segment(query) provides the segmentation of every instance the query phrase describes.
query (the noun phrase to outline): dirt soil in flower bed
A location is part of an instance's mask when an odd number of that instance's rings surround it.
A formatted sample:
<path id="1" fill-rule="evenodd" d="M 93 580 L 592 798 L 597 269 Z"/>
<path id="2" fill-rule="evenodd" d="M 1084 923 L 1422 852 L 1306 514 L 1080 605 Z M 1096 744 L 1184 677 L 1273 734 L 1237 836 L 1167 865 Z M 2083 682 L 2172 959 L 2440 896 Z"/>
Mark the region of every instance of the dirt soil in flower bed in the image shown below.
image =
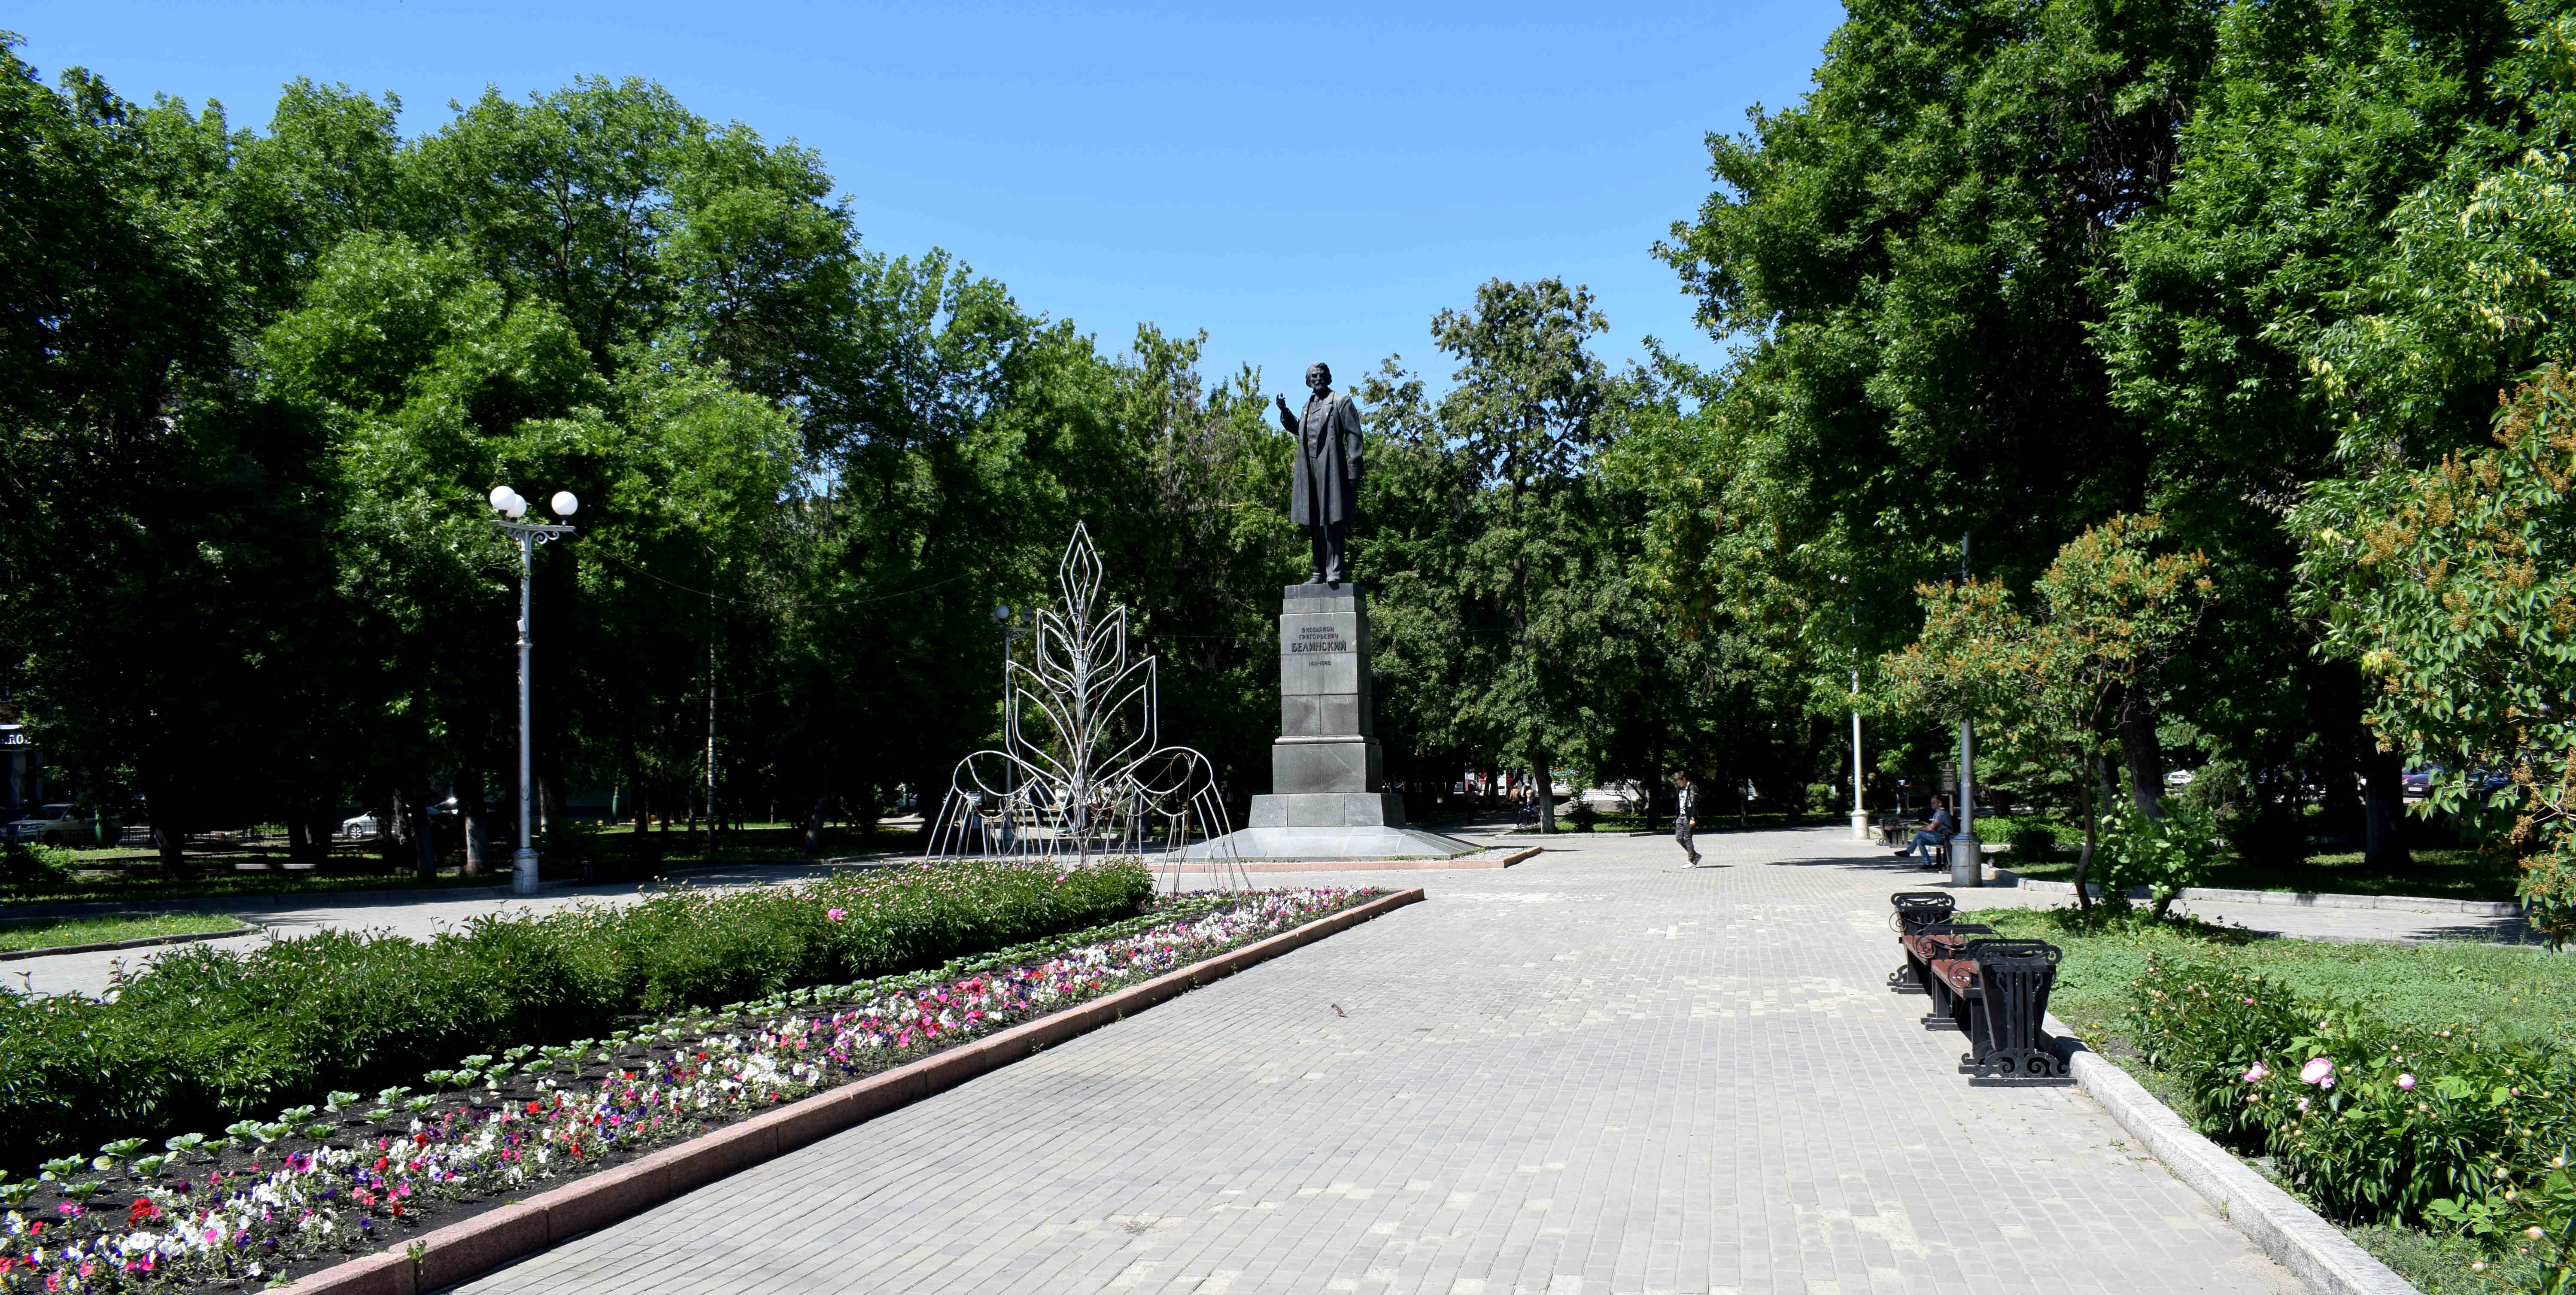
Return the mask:
<path id="1" fill-rule="evenodd" d="M 211 1140 L 143 1175 L 131 1161 L 101 1156 L 94 1167 L 16 1186 L 27 1191 L 0 1215 L 0 1292 L 271 1288 L 618 1165 L 801 1098 L 863 1079 L 1300 927 L 1389 893 L 1373 889 L 1288 890 L 1167 899 L 1143 917 L 917 973 L 851 986 L 825 986 L 713 1011 L 637 1021 L 627 1041 L 600 1041 L 576 1062 L 560 1053 L 554 1065 L 431 1096 L 425 1110 L 362 1100 L 306 1115 L 294 1130 L 267 1142 Z M 830 1069 L 799 1067 L 803 1075 L 737 1067 L 718 1101 L 643 1122 L 643 1106 L 618 1103 L 761 1053 L 744 1039 L 775 1040 L 896 999 L 925 1008 L 957 991 L 1030 982 L 1044 972 L 1055 989 L 1040 1007 L 941 1024 L 927 1015 L 863 1015 L 859 1029 L 883 1024 L 882 1042 L 832 1053 Z M 404 1169 L 405 1162 L 516 1122 L 545 1127 L 585 1095 L 600 1119 L 550 1125 L 573 1134 L 534 1176 L 507 1182 L 479 1169 L 459 1182 Z M 217 1252 L 135 1266 L 149 1250 L 94 1255 L 88 1271 L 66 1270 L 59 1257 L 65 1242 L 99 1251 L 137 1233 L 168 1235 L 178 1210 L 224 1201 L 240 1220 L 245 1188 L 258 1220 L 229 1234 Z M 1250 925 L 1164 961 L 1095 964 L 1085 979 L 1078 960 L 1089 949 L 1134 950 L 1177 930 L 1205 930 L 1229 916 Z M 529 1133 L 503 1157 L 523 1157 L 538 1144 Z M 1258 916 L 1262 907 L 1291 904 L 1274 920 Z M 326 1217 L 335 1225 L 318 1235 L 313 1222 Z M 293 1178 L 301 1192 L 277 1190 Z"/>

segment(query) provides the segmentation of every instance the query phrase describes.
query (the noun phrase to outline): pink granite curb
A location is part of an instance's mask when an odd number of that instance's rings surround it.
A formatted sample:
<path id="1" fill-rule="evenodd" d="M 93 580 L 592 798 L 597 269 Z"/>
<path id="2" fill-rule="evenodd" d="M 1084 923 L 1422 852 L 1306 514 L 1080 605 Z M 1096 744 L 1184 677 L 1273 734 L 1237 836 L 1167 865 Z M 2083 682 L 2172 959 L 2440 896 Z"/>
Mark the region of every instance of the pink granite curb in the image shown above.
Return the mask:
<path id="1" fill-rule="evenodd" d="M 398 1248 L 362 1257 L 307 1275 L 285 1289 L 293 1295 L 417 1295 L 470 1278 L 583 1232 L 623 1219 L 706 1184 L 891 1111 L 1218 979 L 1426 898 L 1417 888 L 1399 891 L 1078 1006 L 1048 1015 L 859 1081 L 839 1086 L 413 1239 Z"/>

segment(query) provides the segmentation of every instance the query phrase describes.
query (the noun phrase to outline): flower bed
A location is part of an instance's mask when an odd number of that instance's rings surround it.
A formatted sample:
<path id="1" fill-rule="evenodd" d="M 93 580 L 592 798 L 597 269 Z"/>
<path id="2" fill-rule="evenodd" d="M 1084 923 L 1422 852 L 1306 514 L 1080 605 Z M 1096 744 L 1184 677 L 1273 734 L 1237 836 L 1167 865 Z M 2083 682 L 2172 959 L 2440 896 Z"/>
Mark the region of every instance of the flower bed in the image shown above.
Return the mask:
<path id="1" fill-rule="evenodd" d="M 800 986 L 848 982 L 935 967 L 945 960 L 1090 928 L 1138 913 L 1154 889 L 1148 873 L 1132 859 L 1080 869 L 981 860 L 845 873 L 802 885 L 656 892 L 636 903 L 481 916 L 424 941 L 381 932 L 333 930 L 237 952 L 191 944 L 160 955 L 104 1003 L 75 996 L 0 996 L 0 1166 L 92 1149 L 110 1138 L 211 1128 L 294 1103 L 320 1104 L 329 1092 L 405 1083 L 447 1058 L 608 1033 L 626 1019 L 747 1000 Z"/>
<path id="2" fill-rule="evenodd" d="M 423 1082 L 459 1090 L 434 1097 L 388 1087 L 365 1112 L 357 1093 L 334 1093 L 325 1108 L 292 1108 L 270 1122 L 239 1122 L 221 1138 L 182 1136 L 148 1157 L 139 1138 L 107 1144 L 99 1157 L 56 1160 L 40 1179 L 0 1186 L 0 1291 L 91 1291 L 206 1284 L 262 1285 L 386 1246 L 427 1224 L 448 1223 L 539 1183 L 579 1175 L 821 1089 L 862 1078 L 1001 1027 L 1058 1010 L 1332 913 L 1380 892 L 1308 889 L 1174 900 L 1147 917 L 914 975 L 793 991 L 709 1014 L 684 1014 L 602 1039 L 468 1057 L 456 1068 L 431 1072 Z"/>
<path id="3" fill-rule="evenodd" d="M 2468 1025 L 2432 1026 L 2389 1022 L 2362 1004 L 2304 996 L 2249 970 L 2151 958 L 2134 984 L 2130 1016 L 2137 1048 L 2148 1063 L 2176 1077 L 2203 1132 L 2270 1159 L 2277 1172 L 2329 1214 L 2349 1222 L 2422 1225 L 2465 1232 L 2500 1250 L 2562 1272 L 2576 1256 L 2576 1187 L 2568 1177 L 2569 1158 L 2576 1153 L 2576 1062 L 2552 1043 L 2493 1042 Z"/>

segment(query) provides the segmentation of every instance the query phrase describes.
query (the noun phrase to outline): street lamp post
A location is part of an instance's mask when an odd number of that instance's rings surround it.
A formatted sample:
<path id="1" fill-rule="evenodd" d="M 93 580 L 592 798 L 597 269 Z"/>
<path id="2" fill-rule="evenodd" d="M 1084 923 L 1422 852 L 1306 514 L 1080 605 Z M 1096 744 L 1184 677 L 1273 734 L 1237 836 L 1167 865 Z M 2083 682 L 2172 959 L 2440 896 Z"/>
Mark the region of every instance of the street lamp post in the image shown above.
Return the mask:
<path id="1" fill-rule="evenodd" d="M 1982 843 L 1974 833 L 1974 739 L 1973 720 L 1963 715 L 1959 722 L 1959 763 L 1957 785 L 1957 831 L 1950 844 L 1950 863 L 1953 886 L 1980 888 L 1983 884 Z M 1963 534 L 1960 579 L 1964 582 L 1970 578 L 1969 537 Z"/>
<path id="2" fill-rule="evenodd" d="M 1851 716 L 1853 796 L 1850 823 L 1852 841 L 1865 841 L 1869 839 L 1869 822 L 1864 799 L 1864 770 L 1862 754 L 1862 719 L 1859 709 L 1859 684 L 1857 667 L 1851 671 L 1851 693 L 1853 708 Z"/>
<path id="3" fill-rule="evenodd" d="M 517 536 L 522 564 L 521 604 L 518 625 L 518 847 L 513 856 L 512 893 L 531 896 L 538 890 L 538 858 L 532 846 L 531 827 L 532 783 L 531 736 L 531 627 L 533 552 L 536 545 L 569 534 L 576 528 L 567 523 L 524 522 L 529 503 L 508 486 L 493 488 L 488 501 L 502 516 L 492 520 L 493 526 Z M 568 491 L 557 491 L 548 502 L 555 515 L 568 518 L 576 512 L 579 501 Z"/>
<path id="4" fill-rule="evenodd" d="M 1869 827 L 1864 798 L 1864 769 L 1862 755 L 1862 728 L 1859 701 L 1857 606 L 1856 598 L 1847 608 L 1847 620 L 1852 636 L 1853 665 L 1851 671 L 1850 693 L 1852 709 L 1852 810 L 1850 818 L 1850 839 L 1857 842 L 1869 840 Z M 1832 575 L 1831 580 L 1848 588 L 1851 579 L 1844 575 Z"/>
<path id="5" fill-rule="evenodd" d="M 1013 609 L 1007 604 L 996 604 L 992 615 L 1002 635 L 1002 678 L 1004 689 L 1003 731 L 1007 746 L 1012 735 L 1017 733 L 1016 714 L 1017 689 L 1010 672 L 1014 657 L 1013 646 L 1018 638 L 1035 633 L 1035 628 L 1015 625 Z M 1011 817 L 1010 799 L 1016 792 L 1015 766 L 1011 760 L 1003 762 L 1005 796 L 1003 825 L 997 838 L 1001 848 L 1009 848 L 1016 826 Z"/>

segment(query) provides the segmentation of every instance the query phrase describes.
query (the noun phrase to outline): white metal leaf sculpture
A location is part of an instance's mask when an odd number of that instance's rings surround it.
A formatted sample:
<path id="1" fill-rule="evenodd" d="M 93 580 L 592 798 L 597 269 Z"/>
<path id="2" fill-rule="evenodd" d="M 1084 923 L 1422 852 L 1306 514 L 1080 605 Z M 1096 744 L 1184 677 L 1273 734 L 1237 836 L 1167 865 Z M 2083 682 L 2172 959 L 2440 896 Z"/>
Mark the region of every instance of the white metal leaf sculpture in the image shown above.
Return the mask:
<path id="1" fill-rule="evenodd" d="M 1060 605 L 1038 611 L 1026 661 L 1014 653 L 1006 670 L 1002 748 L 977 751 L 959 763 L 934 825 L 926 853 L 930 857 L 993 855 L 1056 859 L 1077 863 L 1113 856 L 1147 856 L 1170 889 L 1179 890 L 1184 867 L 1211 868 L 1218 888 L 1249 888 L 1248 880 L 1227 839 L 1232 828 L 1210 761 L 1194 749 L 1161 743 L 1157 657 L 1129 655 L 1127 608 L 1099 611 L 1103 566 L 1085 528 L 1078 523 L 1059 566 Z M 1212 842 L 1218 857 L 1184 861 L 1184 850 Z"/>

